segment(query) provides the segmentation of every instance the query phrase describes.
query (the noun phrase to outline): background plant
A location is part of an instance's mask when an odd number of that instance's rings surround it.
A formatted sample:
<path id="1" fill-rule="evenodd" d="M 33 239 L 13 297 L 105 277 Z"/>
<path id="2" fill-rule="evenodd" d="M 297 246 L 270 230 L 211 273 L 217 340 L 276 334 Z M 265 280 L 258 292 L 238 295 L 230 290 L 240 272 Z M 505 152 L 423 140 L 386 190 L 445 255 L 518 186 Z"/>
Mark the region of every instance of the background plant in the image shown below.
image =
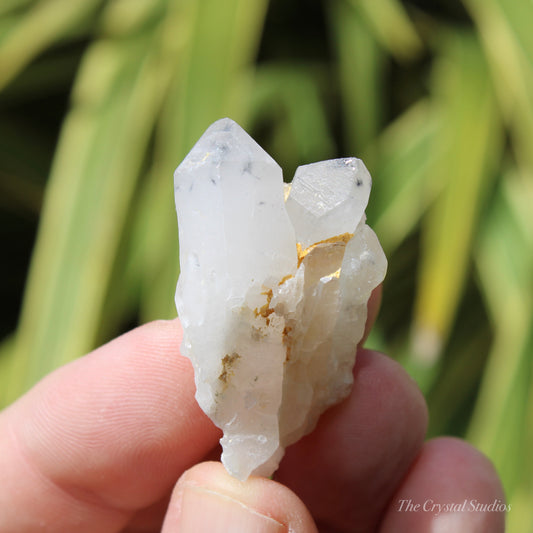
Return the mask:
<path id="1" fill-rule="evenodd" d="M 533 394 L 531 364 L 533 349 L 533 3 L 522 0 L 405 1 L 393 0 L 339 0 L 306 2 L 267 0 L 3 0 L 0 7 L 0 212 L 3 251 L 2 270 L 3 306 L 0 353 L 0 405 L 6 405 L 48 372 L 141 321 L 174 316 L 173 294 L 178 273 L 178 242 L 172 194 L 172 172 L 209 123 L 229 115 L 249 130 L 282 165 L 289 180 L 297 164 L 338 156 L 356 155 L 364 159 L 375 180 L 368 218 L 381 239 L 390 262 L 382 310 L 369 344 L 397 357 L 421 385 L 431 409 L 430 436 L 447 433 L 465 437 L 489 455 L 501 474 L 512 509 L 508 516 L 510 532 L 533 530 Z"/>

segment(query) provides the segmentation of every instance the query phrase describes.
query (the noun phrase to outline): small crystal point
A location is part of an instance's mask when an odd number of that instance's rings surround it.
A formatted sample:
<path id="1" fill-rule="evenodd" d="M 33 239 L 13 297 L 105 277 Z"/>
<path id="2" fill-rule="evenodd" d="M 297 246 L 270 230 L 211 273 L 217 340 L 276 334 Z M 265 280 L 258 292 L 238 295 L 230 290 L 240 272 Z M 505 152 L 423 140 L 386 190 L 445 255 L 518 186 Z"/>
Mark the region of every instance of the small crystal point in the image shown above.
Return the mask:
<path id="1" fill-rule="evenodd" d="M 353 232 L 364 215 L 371 188 L 371 177 L 363 162 L 359 159 L 353 157 L 323 161 L 298 167 L 295 174 L 286 204 L 286 208 L 295 229 L 297 241 L 305 248 L 315 243 L 335 236 Z"/>
<path id="2" fill-rule="evenodd" d="M 370 292 L 383 280 L 387 262 L 375 235 L 363 220 L 371 184 L 370 175 L 360 160 L 353 158 L 326 161 L 299 167 L 290 190 L 283 185 L 280 167 L 241 127 L 229 119 L 223 119 L 210 126 L 175 172 L 175 192 L 179 226 L 181 271 L 176 292 L 176 304 L 185 333 L 181 351 L 194 363 L 197 403 L 224 432 L 222 460 L 229 473 L 244 481 L 251 473 L 268 476 L 276 470 L 286 447 L 313 429 L 323 411 L 349 394 L 357 344 L 363 335 Z"/>

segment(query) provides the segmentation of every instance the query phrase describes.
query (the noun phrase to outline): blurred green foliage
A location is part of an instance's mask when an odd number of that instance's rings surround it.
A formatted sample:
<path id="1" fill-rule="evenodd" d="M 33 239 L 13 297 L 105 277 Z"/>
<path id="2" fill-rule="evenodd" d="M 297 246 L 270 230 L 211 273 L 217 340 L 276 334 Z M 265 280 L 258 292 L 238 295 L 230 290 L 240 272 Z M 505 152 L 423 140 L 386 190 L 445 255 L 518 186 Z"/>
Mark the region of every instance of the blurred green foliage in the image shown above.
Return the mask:
<path id="1" fill-rule="evenodd" d="M 431 409 L 430 435 L 453 434 L 465 437 L 491 457 L 502 477 L 512 509 L 508 516 L 509 532 L 533 531 L 533 388 L 532 384 L 533 310 L 533 2 L 521 0 L 470 0 L 443 2 L 384 0 L 336 0 L 308 3 L 304 13 L 296 1 L 271 0 L 3 0 L 0 7 L 0 206 L 3 243 L 2 287 L 5 291 L 0 358 L 0 406 L 12 401 L 50 370 L 82 354 L 138 322 L 174 316 L 173 295 L 178 274 L 178 248 L 171 173 L 206 127 L 219 117 L 230 116 L 247 128 L 283 166 L 289 179 L 297 165 L 330 157 L 355 155 L 364 159 L 375 180 L 368 216 L 382 242 L 390 262 L 381 314 L 369 342 L 399 359 L 420 384 Z M 22 300 L 18 322 L 13 312 Z M 29 262 L 23 298 L 20 292 Z"/>

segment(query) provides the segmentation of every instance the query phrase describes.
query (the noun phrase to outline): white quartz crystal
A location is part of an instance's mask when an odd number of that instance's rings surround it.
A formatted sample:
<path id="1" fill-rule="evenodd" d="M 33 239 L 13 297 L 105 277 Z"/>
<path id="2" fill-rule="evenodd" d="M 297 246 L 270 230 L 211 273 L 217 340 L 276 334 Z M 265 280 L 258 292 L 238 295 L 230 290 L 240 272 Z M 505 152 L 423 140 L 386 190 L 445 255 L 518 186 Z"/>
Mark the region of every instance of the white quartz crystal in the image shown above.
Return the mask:
<path id="1" fill-rule="evenodd" d="M 182 351 L 194 364 L 197 403 L 222 431 L 222 460 L 227 470 L 242 481 L 252 474 L 269 476 L 276 470 L 286 447 L 314 429 L 321 412 L 349 395 L 357 345 L 363 335 L 367 313 L 367 301 L 373 289 L 384 279 L 387 263 L 376 235 L 365 223 L 365 211 L 371 187 L 371 177 L 360 159 L 352 158 L 331 160 L 298 167 L 285 202 L 281 168 L 243 129 L 230 119 L 221 119 L 210 126 L 175 172 L 175 194 L 179 229 L 181 270 L 176 292 L 176 304 L 184 331 Z"/>

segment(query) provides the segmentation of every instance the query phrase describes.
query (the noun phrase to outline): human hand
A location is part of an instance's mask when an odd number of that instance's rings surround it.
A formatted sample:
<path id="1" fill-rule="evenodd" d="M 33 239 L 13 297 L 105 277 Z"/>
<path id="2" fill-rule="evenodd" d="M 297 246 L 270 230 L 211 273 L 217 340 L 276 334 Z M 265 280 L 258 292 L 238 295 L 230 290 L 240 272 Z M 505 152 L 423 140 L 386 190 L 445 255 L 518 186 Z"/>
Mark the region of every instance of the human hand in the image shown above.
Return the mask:
<path id="1" fill-rule="evenodd" d="M 288 449 L 274 480 L 253 477 L 243 484 L 228 475 L 219 462 L 206 462 L 217 457 L 220 433 L 195 403 L 193 371 L 189 361 L 178 354 L 181 332 L 179 321 L 153 322 L 130 332 L 52 373 L 0 415 L 0 532 L 145 532 L 158 531 L 169 532 L 223 532 L 367 532 L 503 532 L 505 514 L 498 512 L 445 512 L 429 505 L 471 502 L 489 503 L 505 500 L 499 480 L 488 459 L 463 441 L 443 437 L 423 444 L 427 420 L 426 404 L 419 390 L 400 365 L 381 354 L 361 349 L 357 357 L 354 386 L 350 398 L 324 413 L 315 431 Z"/>

